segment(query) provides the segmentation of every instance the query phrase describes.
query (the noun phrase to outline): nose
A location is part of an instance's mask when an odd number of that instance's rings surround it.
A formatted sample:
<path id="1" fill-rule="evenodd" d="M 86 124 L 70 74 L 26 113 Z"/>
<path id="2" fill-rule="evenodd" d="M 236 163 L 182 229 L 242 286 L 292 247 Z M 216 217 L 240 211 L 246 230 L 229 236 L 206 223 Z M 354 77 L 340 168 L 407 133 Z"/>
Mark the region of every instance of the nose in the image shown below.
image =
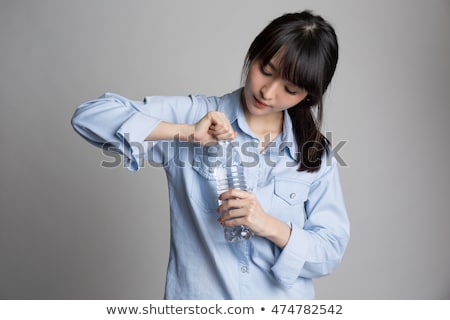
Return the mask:
<path id="1" fill-rule="evenodd" d="M 274 99 L 276 95 L 277 85 L 276 81 L 268 81 L 261 87 L 260 91 L 261 95 L 264 100 L 269 101 Z"/>

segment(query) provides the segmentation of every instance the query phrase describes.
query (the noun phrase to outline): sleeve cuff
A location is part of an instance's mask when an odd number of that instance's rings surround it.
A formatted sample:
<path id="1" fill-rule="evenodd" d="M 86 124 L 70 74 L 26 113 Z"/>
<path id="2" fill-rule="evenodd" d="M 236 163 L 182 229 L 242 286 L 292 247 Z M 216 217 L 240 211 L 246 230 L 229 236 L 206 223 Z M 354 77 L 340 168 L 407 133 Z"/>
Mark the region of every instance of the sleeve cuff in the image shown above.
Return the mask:
<path id="1" fill-rule="evenodd" d="M 139 167 L 143 166 L 143 162 L 148 151 L 148 147 L 149 143 L 145 143 L 145 139 L 155 128 L 161 121 L 140 112 L 135 113 L 126 121 L 122 125 L 117 131 L 117 136 L 123 141 L 125 161 L 125 164 L 130 171 L 137 171 Z"/>
<path id="2" fill-rule="evenodd" d="M 272 268 L 272 271 L 276 279 L 285 287 L 291 287 L 296 281 L 305 263 L 307 254 L 306 249 L 311 246 L 308 243 L 310 239 L 305 231 L 291 223 L 291 234 L 288 242 L 281 252 L 276 262 Z"/>

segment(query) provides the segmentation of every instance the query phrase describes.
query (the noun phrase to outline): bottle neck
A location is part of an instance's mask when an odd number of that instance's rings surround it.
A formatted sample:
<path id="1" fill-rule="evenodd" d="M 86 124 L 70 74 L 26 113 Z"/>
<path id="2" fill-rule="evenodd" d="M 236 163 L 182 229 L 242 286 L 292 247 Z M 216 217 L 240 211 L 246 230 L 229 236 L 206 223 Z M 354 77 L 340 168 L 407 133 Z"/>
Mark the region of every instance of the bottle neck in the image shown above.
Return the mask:
<path id="1" fill-rule="evenodd" d="M 230 141 L 226 140 L 221 140 L 220 142 L 219 140 L 218 151 L 218 157 L 223 166 L 227 166 L 228 167 L 230 166 L 239 164 L 239 154 L 238 150 L 235 150 L 239 147 L 238 146 L 237 142 Z"/>

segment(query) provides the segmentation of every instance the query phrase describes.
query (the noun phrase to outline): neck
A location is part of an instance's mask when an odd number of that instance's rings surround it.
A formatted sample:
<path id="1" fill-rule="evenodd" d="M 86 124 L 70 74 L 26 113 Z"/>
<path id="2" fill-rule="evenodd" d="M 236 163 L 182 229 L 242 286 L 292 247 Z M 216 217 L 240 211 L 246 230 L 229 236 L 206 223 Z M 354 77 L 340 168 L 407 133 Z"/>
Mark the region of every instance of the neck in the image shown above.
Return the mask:
<path id="1" fill-rule="evenodd" d="M 250 128 L 254 131 L 259 134 L 263 133 L 271 133 L 278 134 L 282 132 L 283 126 L 283 120 L 284 116 L 283 112 L 271 113 L 272 114 L 263 115 L 259 116 L 250 114 L 246 109 L 244 112 L 248 124 Z"/>
<path id="2" fill-rule="evenodd" d="M 249 127 L 255 135 L 259 138 L 260 142 L 260 151 L 264 150 L 283 130 L 284 112 L 281 111 L 264 115 L 254 115 L 249 112 L 247 108 L 245 103 L 245 99 L 243 99 L 242 104 L 244 111 L 245 117 Z"/>

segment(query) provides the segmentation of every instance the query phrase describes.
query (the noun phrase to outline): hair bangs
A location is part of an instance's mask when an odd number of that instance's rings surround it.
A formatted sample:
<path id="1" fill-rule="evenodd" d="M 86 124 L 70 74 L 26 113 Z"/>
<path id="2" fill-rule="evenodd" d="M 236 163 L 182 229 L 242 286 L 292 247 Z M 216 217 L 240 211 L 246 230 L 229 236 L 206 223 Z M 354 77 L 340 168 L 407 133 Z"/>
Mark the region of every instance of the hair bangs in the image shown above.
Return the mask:
<path id="1" fill-rule="evenodd" d="M 305 44 L 296 47 L 294 46 L 285 46 L 280 52 L 280 56 L 277 60 L 279 64 L 278 67 L 279 73 L 282 78 L 294 84 L 299 87 L 304 89 L 311 95 L 317 97 L 322 96 L 322 81 L 321 76 L 322 72 L 321 67 L 324 64 L 320 61 L 320 56 L 314 53 L 310 46 Z M 300 46 L 301 50 L 297 50 Z"/>
<path id="2" fill-rule="evenodd" d="M 260 39 L 253 44 L 250 48 L 247 57 L 245 67 L 243 71 L 247 74 L 249 65 L 253 61 L 259 60 L 263 65 L 267 65 L 271 62 L 276 61 L 279 74 L 282 78 L 305 90 L 314 97 L 321 97 L 324 91 L 322 73 L 324 72 L 323 67 L 324 63 L 321 59 L 322 55 L 318 51 L 317 45 L 307 37 L 301 36 L 295 34 L 290 36 L 278 37 L 269 36 L 273 38 L 278 41 L 263 41 L 267 39 Z"/>

